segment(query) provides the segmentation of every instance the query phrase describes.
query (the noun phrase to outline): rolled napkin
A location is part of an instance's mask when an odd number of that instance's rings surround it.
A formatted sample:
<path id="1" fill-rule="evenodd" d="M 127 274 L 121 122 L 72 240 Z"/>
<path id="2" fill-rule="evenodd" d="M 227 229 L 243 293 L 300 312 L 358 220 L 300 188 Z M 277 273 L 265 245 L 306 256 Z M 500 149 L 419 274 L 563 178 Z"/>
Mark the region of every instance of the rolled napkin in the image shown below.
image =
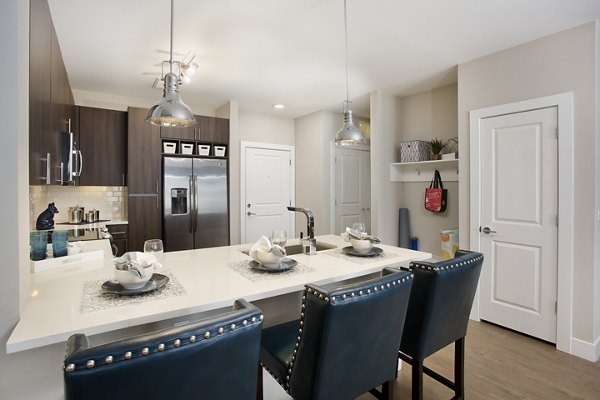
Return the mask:
<path id="1" fill-rule="evenodd" d="M 351 238 L 359 240 L 368 240 L 372 242 L 373 243 L 379 243 L 381 242 L 379 238 L 370 235 L 365 232 L 361 232 L 348 227 L 347 227 L 345 232 L 344 232 L 340 234 L 345 241 L 350 241 Z"/>
<path id="2" fill-rule="evenodd" d="M 265 264 L 265 261 L 270 259 L 274 257 L 280 259 L 287 255 L 286 251 L 283 247 L 276 245 L 272 245 L 269 239 L 263 234 L 256 243 L 252 247 L 249 252 L 249 256 L 254 260 L 262 264 Z"/>

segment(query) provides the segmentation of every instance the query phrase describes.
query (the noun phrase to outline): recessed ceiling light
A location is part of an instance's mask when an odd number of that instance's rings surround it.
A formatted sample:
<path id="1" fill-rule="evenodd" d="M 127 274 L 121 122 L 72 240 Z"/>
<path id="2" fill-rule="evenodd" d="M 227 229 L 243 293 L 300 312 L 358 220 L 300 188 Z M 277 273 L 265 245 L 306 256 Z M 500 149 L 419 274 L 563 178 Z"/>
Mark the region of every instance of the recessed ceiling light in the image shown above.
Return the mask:
<path id="1" fill-rule="evenodd" d="M 285 108 L 285 105 L 283 104 L 274 104 L 272 107 L 277 110 L 281 110 Z"/>

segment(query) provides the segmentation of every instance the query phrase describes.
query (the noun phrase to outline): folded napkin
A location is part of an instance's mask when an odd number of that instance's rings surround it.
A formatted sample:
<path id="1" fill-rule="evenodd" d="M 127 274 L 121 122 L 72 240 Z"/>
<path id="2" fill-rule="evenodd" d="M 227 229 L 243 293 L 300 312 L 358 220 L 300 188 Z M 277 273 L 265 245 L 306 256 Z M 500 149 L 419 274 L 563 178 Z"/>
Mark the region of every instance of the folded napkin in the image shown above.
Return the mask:
<path id="1" fill-rule="evenodd" d="M 122 270 L 129 270 L 134 274 L 141 278 L 145 278 L 148 272 L 146 268 L 144 268 L 153 265 L 156 270 L 162 266 L 158 261 L 155 256 L 149 253 L 135 252 L 127 252 L 120 257 L 113 259 L 116 268 Z"/>
<path id="2" fill-rule="evenodd" d="M 261 262 L 258 255 L 259 252 L 266 253 L 270 253 L 278 257 L 284 257 L 287 255 L 285 250 L 283 247 L 276 245 L 272 245 L 269 239 L 263 234 L 256 243 L 252 247 L 249 252 L 249 256 L 254 260 L 258 262 Z"/>
<path id="3" fill-rule="evenodd" d="M 380 243 L 380 239 L 376 237 L 370 235 L 365 232 L 361 232 L 348 227 L 347 227 L 345 232 L 344 232 L 340 234 L 344 240 L 348 242 L 352 239 L 363 240 L 369 240 L 373 243 Z"/>

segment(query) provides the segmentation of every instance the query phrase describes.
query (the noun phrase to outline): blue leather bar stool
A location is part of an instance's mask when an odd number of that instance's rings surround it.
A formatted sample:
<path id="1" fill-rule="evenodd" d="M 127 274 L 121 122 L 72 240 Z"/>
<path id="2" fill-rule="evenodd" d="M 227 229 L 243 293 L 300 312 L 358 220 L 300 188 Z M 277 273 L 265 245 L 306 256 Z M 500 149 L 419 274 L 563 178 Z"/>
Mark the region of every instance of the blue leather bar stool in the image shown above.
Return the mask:
<path id="1" fill-rule="evenodd" d="M 436 263 L 420 262 L 411 262 L 410 267 L 415 277 L 411 291 L 405 326 L 400 347 L 399 358 L 412 365 L 412 400 L 423 400 L 423 372 L 455 391 L 454 399 L 464 399 L 464 347 L 468 321 L 483 261 L 483 254 L 479 253 L 459 250 L 453 259 Z M 423 365 L 424 359 L 451 343 L 455 343 L 454 382 Z"/>
<path id="2" fill-rule="evenodd" d="M 75 334 L 68 339 L 64 367 L 65 399 L 105 400 L 130 399 L 156 400 L 161 399 L 256 399 L 260 341 L 263 316 L 260 310 L 242 299 L 235 302 L 233 311 L 182 326 L 163 330 L 94 347 L 90 347 L 87 337 L 82 334 Z"/>
<path id="3" fill-rule="evenodd" d="M 412 273 L 392 271 L 382 277 L 332 289 L 309 284 L 305 286 L 300 319 L 265 329 L 262 336 L 260 362 L 285 390 L 296 400 L 312 399 L 319 400 L 351 399 L 369 391 L 378 398 L 393 399 L 393 383 L 397 375 L 397 352 L 400 345 L 400 337 L 397 332 L 403 329 L 412 278 Z M 382 393 L 374 389 L 382 385 Z M 263 398 L 259 388 L 258 399 Z"/>

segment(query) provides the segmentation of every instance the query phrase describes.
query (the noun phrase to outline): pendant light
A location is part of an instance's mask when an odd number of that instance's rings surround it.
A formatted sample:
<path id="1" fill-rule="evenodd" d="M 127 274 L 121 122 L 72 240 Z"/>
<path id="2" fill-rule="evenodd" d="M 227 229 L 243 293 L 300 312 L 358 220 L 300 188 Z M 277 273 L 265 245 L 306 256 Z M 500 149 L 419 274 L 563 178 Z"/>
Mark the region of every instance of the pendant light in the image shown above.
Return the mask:
<path id="1" fill-rule="evenodd" d="M 367 141 L 358 127 L 354 124 L 352 114 L 350 107 L 348 76 L 348 44 L 347 21 L 346 0 L 344 0 L 344 18 L 345 40 L 345 47 L 346 79 L 346 84 L 347 94 L 343 109 L 344 111 L 343 127 L 335 134 L 334 144 L 342 146 L 350 146 L 359 144 L 366 145 Z"/>
<path id="2" fill-rule="evenodd" d="M 163 97 L 160 102 L 151 107 L 146 118 L 146 122 L 159 126 L 168 127 L 190 127 L 196 124 L 193 113 L 189 108 L 181 99 L 179 93 L 179 79 L 177 75 L 173 73 L 173 34 L 174 0 L 171 0 L 171 19 L 169 71 L 164 77 L 164 86 Z"/>

